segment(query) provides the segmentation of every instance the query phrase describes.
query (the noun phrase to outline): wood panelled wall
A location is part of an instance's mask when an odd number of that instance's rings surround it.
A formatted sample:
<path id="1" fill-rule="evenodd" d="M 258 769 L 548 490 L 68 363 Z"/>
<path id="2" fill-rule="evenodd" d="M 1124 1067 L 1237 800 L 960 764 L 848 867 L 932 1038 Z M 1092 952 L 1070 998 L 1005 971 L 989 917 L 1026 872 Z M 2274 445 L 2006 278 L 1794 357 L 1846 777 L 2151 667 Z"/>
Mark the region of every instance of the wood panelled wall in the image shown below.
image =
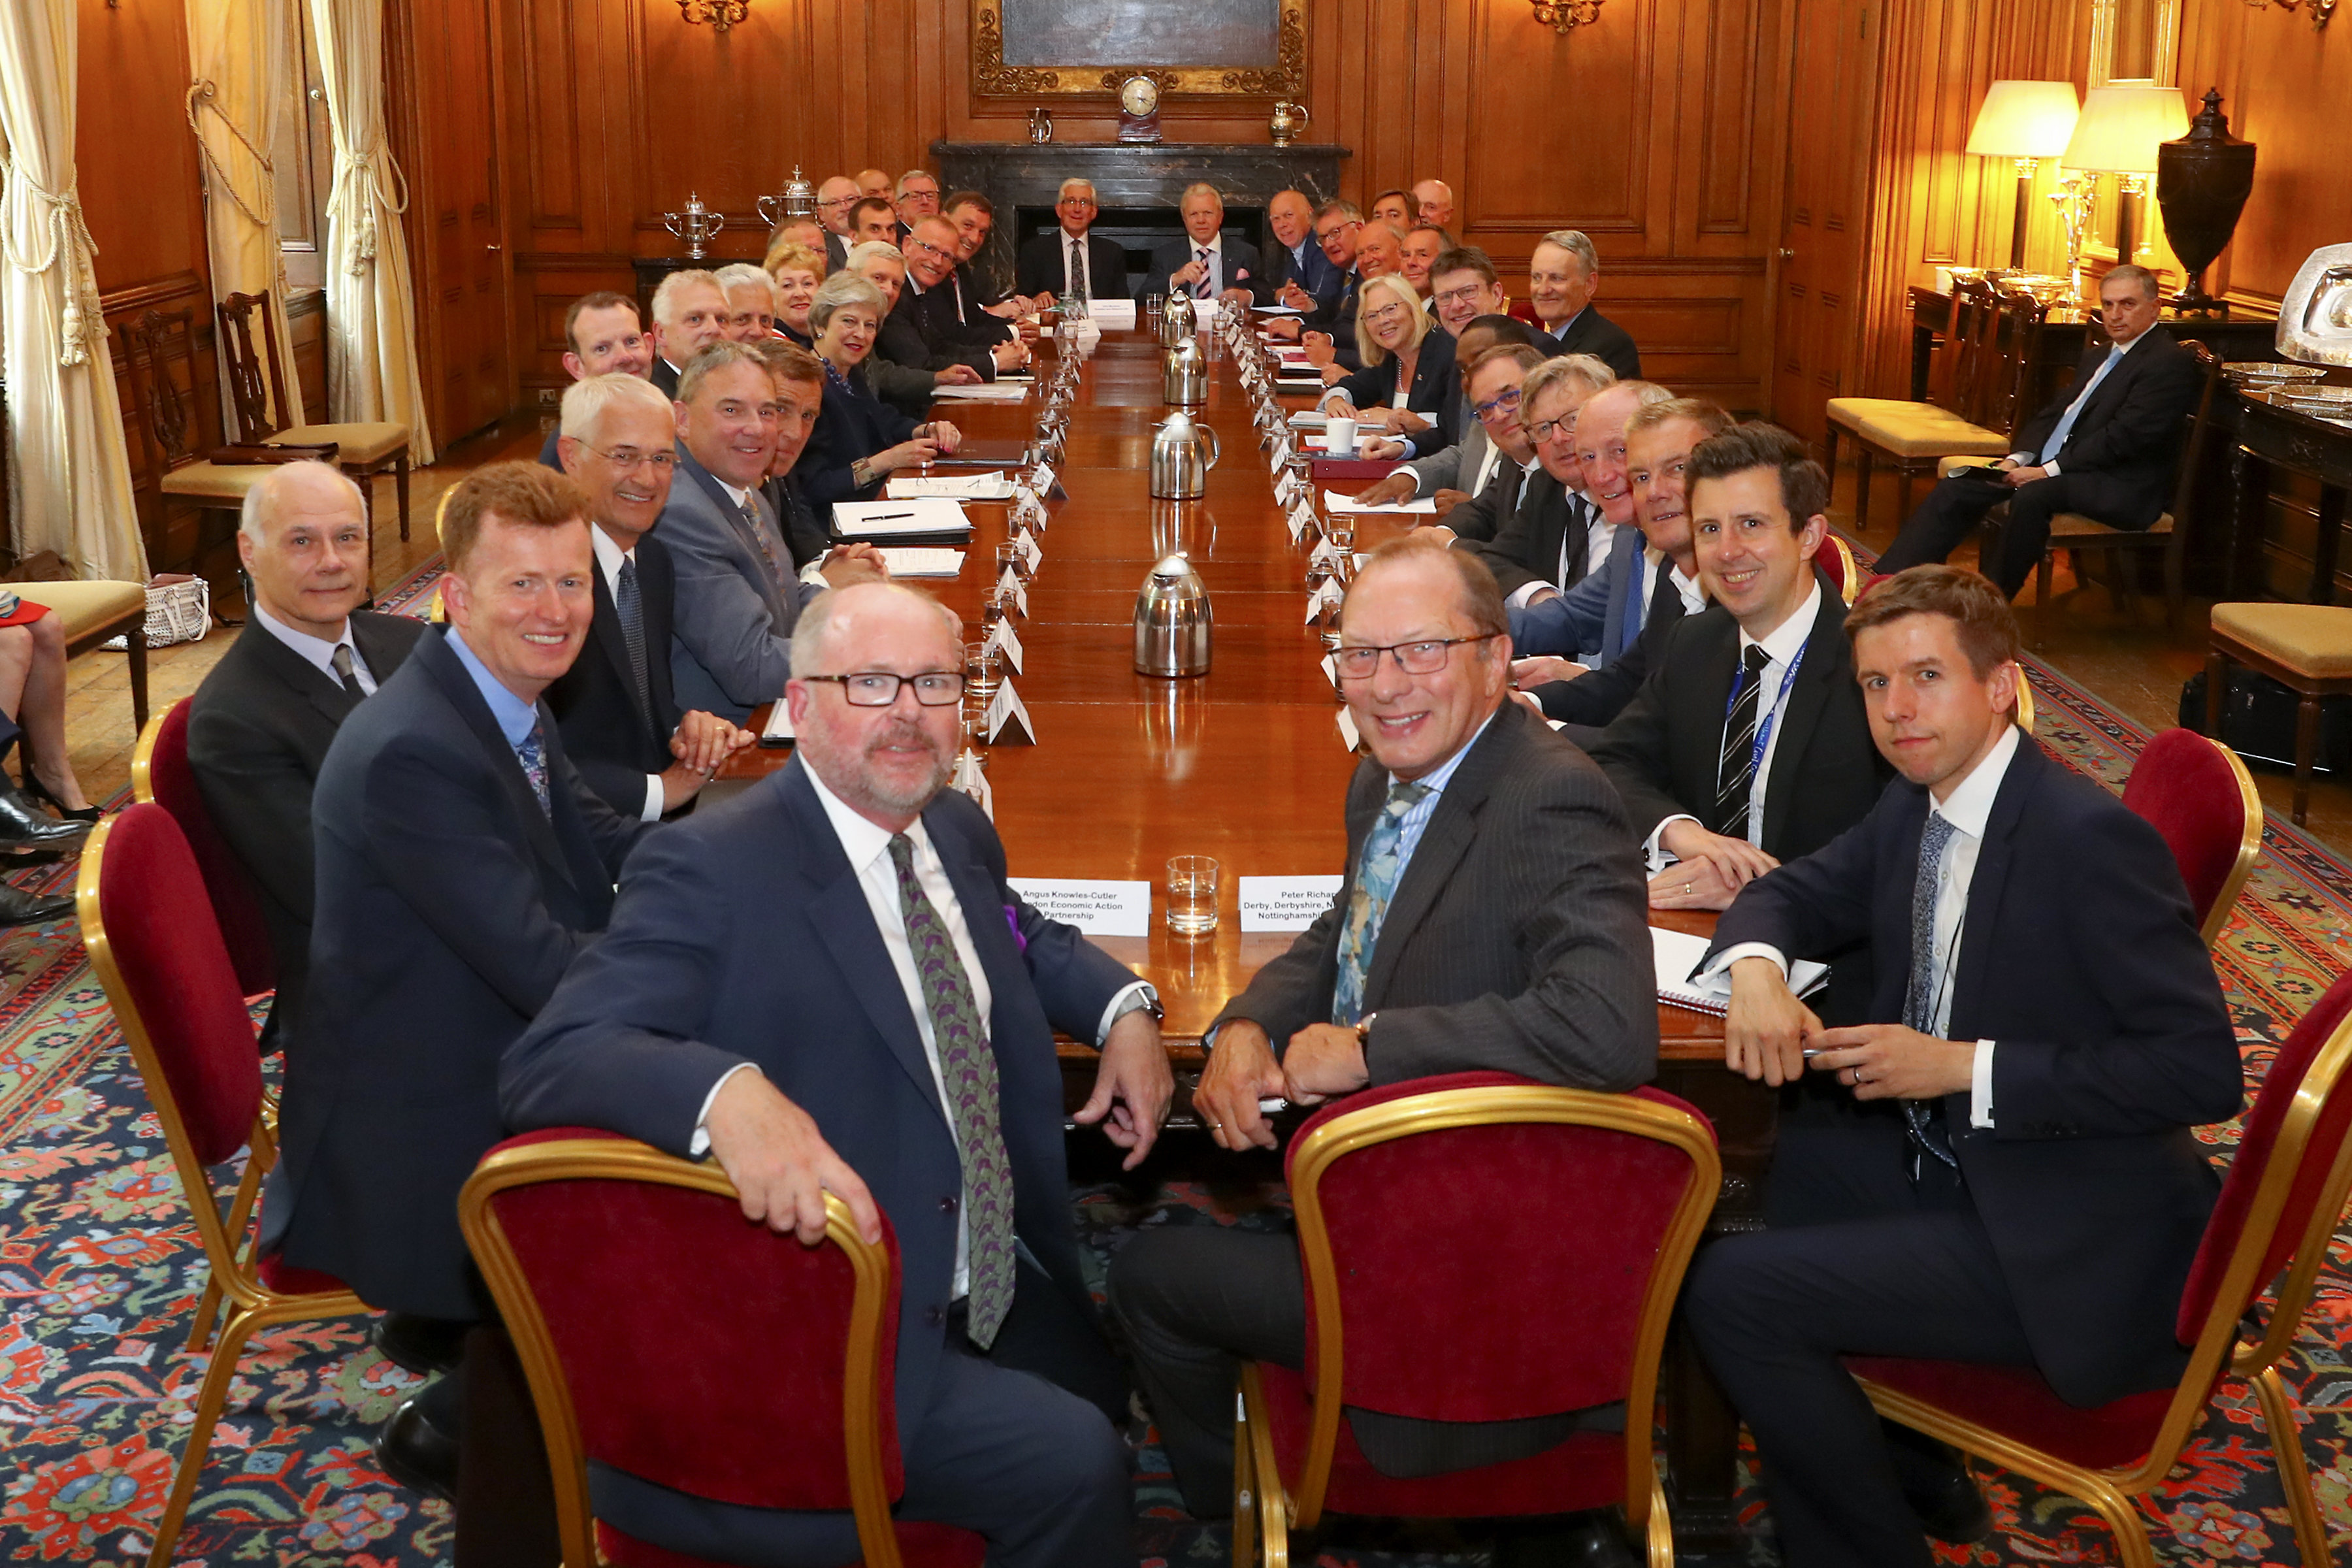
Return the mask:
<path id="1" fill-rule="evenodd" d="M 1517 271 L 1547 228 L 1582 226 L 1603 256 L 1602 309 L 1630 327 L 1660 380 L 1749 409 L 1765 405 L 1770 357 L 1769 263 L 1779 239 L 1793 0 L 1608 0 L 1599 22 L 1561 38 L 1532 21 L 1526 0 L 1352 0 L 1312 7 L 1306 140 L 1350 147 L 1342 187 L 1357 198 L 1436 174 L 1458 191 L 1462 235 Z M 695 193 L 730 216 L 716 248 L 724 258 L 758 258 L 764 237 L 753 205 L 797 164 L 813 179 L 873 163 L 897 172 L 925 162 L 933 140 L 1024 140 L 1027 103 L 975 101 L 969 89 L 969 0 L 752 0 L 751 18 L 724 36 L 684 24 L 667 0 L 496 0 L 501 202 L 515 279 L 512 354 L 525 401 L 562 384 L 561 320 L 568 301 L 590 288 L 630 288 L 630 257 L 677 253 L 660 218 Z M 1169 140 L 1264 143 L 1265 114 L 1171 100 L 1162 117 Z M 1111 114 L 1075 105 L 1054 110 L 1059 141 L 1108 141 L 1117 130 Z M 423 27 L 478 0 L 411 0 L 407 13 Z"/>

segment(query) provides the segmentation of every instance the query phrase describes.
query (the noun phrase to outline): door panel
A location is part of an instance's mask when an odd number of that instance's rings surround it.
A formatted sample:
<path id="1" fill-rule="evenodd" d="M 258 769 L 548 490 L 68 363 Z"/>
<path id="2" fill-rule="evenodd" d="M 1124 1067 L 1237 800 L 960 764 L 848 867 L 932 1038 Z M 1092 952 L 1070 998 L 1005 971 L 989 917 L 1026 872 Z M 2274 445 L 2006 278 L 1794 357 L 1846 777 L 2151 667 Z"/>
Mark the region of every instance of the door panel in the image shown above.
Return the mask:
<path id="1" fill-rule="evenodd" d="M 1772 398 L 1775 420 L 1811 441 L 1821 442 L 1825 433 L 1824 405 L 1851 373 L 1860 324 L 1860 298 L 1868 227 L 1868 163 L 1875 110 L 1882 30 L 1876 0 L 1797 0 L 1793 68 L 1797 100 L 1811 107 L 1791 119 L 1782 242 L 1779 258 Z"/>

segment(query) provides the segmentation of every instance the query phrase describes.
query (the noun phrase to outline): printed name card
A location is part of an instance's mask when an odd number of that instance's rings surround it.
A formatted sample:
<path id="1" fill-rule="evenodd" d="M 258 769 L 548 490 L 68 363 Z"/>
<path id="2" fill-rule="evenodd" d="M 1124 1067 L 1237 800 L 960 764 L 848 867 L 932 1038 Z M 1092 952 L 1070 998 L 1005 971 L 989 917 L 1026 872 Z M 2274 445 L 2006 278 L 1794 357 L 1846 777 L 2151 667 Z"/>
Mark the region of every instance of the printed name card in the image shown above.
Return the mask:
<path id="1" fill-rule="evenodd" d="M 1151 885 L 1149 881 L 1058 879 L 1013 877 L 1006 881 L 1026 901 L 1049 918 L 1075 926 L 1089 936 L 1147 937 L 1150 934 Z"/>
<path id="2" fill-rule="evenodd" d="M 983 731 L 989 743 L 1034 744 L 1036 739 L 1033 721 L 1009 678 L 1001 680 L 983 717 Z"/>
<path id="3" fill-rule="evenodd" d="M 1042 526 L 1045 516 L 1045 510 L 1036 492 L 1026 482 L 1014 486 L 1012 514 L 1014 518 L 1028 520 L 1035 526 Z"/>
<path id="4" fill-rule="evenodd" d="M 1344 742 L 1350 752 L 1361 751 L 1361 739 L 1350 710 L 1343 705 L 1338 711 L 1337 724 Z"/>
<path id="5" fill-rule="evenodd" d="M 1002 574 L 997 586 L 1003 602 L 1011 606 L 1025 620 L 1029 615 L 1024 585 L 1014 570 L 1009 565 Z"/>
<path id="6" fill-rule="evenodd" d="M 1270 458 L 1270 467 L 1278 469 L 1289 461 L 1292 454 L 1291 447 L 1287 435 L 1277 437 Z"/>
<path id="7" fill-rule="evenodd" d="M 1023 564 L 1033 576 L 1042 561 L 1042 551 L 1033 534 L 1026 532 L 1016 532 L 1013 541 L 1017 556 Z"/>
<path id="8" fill-rule="evenodd" d="M 1037 496 L 1049 495 L 1055 487 L 1056 476 L 1049 464 L 1040 463 L 1031 477 L 1031 488 Z"/>
<path id="9" fill-rule="evenodd" d="M 1305 623 L 1311 624 L 1328 616 L 1335 616 L 1344 596 L 1343 588 L 1334 580 L 1326 579 L 1309 596 Z"/>
<path id="10" fill-rule="evenodd" d="M 1239 877 L 1241 928 L 1244 932 L 1276 932 L 1305 931 L 1329 907 L 1343 883 L 1343 876 Z"/>
<path id="11" fill-rule="evenodd" d="M 1319 662 L 1319 667 L 1336 691 L 1339 684 L 1337 670 L 1336 658 L 1334 654 L 1327 653 Z"/>
<path id="12" fill-rule="evenodd" d="M 976 802 L 989 817 L 993 821 L 992 791 L 977 752 L 967 749 L 956 759 L 949 782 L 949 787 L 965 795 Z"/>
<path id="13" fill-rule="evenodd" d="M 1276 495 L 1280 505 L 1288 509 L 1302 499 L 1299 493 L 1301 483 L 1294 471 L 1285 470 L 1276 488 Z"/>
<path id="14" fill-rule="evenodd" d="M 1024 673 L 1024 651 L 1010 620 L 999 620 L 991 630 L 986 640 L 988 648 L 1001 655 L 1015 675 Z"/>
<path id="15" fill-rule="evenodd" d="M 1294 545 L 1303 541 L 1307 534 L 1315 528 L 1315 517 L 1310 504 L 1302 498 L 1292 506 L 1288 520 L 1288 525 L 1291 540 Z"/>
<path id="16" fill-rule="evenodd" d="M 1310 555 L 1309 570 L 1319 566 L 1338 576 L 1347 570 L 1348 555 L 1332 543 L 1328 538 L 1318 540 Z"/>

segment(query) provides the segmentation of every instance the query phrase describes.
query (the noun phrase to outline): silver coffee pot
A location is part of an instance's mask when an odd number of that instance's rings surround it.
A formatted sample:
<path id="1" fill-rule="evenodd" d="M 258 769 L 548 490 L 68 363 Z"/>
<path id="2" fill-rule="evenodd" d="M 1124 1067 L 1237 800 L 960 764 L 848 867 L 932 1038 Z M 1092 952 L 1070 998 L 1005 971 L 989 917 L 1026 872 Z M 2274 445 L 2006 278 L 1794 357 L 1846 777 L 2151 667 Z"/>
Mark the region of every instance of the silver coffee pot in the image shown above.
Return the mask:
<path id="1" fill-rule="evenodd" d="M 1196 423 L 1191 415 L 1179 410 L 1157 427 L 1150 453 L 1150 494 L 1154 499 L 1195 500 L 1204 496 L 1207 472 L 1216 465 L 1221 454 L 1214 430 Z M 1208 445 L 1205 458 L 1201 449 L 1203 440 Z"/>
<path id="2" fill-rule="evenodd" d="M 1160 326 L 1160 338 L 1162 348 L 1173 348 L 1182 342 L 1192 337 L 1196 328 L 1196 314 L 1194 301 L 1191 296 L 1173 292 L 1166 300 Z"/>
<path id="3" fill-rule="evenodd" d="M 1207 401 L 1208 377 L 1205 353 L 1197 339 L 1188 338 L 1165 352 L 1163 370 L 1163 401 L 1174 406 L 1199 406 Z"/>
<path id="4" fill-rule="evenodd" d="M 1206 674 L 1211 664 L 1213 619 L 1208 592 L 1185 554 L 1173 552 L 1158 561 L 1139 590 L 1134 615 L 1134 668 L 1139 674 L 1161 678 L 1182 678 Z"/>

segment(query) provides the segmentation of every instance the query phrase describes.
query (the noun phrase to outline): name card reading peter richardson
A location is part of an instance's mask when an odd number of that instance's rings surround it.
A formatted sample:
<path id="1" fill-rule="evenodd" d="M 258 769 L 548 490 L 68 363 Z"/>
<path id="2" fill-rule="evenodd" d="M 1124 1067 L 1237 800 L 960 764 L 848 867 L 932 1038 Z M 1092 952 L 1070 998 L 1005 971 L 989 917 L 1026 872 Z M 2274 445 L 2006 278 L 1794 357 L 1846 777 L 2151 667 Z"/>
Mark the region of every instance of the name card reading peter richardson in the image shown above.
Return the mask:
<path id="1" fill-rule="evenodd" d="M 1060 879 L 1010 877 L 1006 881 L 1024 900 L 1049 917 L 1074 926 L 1090 936 L 1149 937 L 1150 926 L 1151 885 L 1149 881 Z"/>
<path id="2" fill-rule="evenodd" d="M 1345 879 L 1340 874 L 1313 876 L 1275 877 L 1239 877 L 1241 931 L 1269 932 L 1306 931 L 1330 905 Z"/>

